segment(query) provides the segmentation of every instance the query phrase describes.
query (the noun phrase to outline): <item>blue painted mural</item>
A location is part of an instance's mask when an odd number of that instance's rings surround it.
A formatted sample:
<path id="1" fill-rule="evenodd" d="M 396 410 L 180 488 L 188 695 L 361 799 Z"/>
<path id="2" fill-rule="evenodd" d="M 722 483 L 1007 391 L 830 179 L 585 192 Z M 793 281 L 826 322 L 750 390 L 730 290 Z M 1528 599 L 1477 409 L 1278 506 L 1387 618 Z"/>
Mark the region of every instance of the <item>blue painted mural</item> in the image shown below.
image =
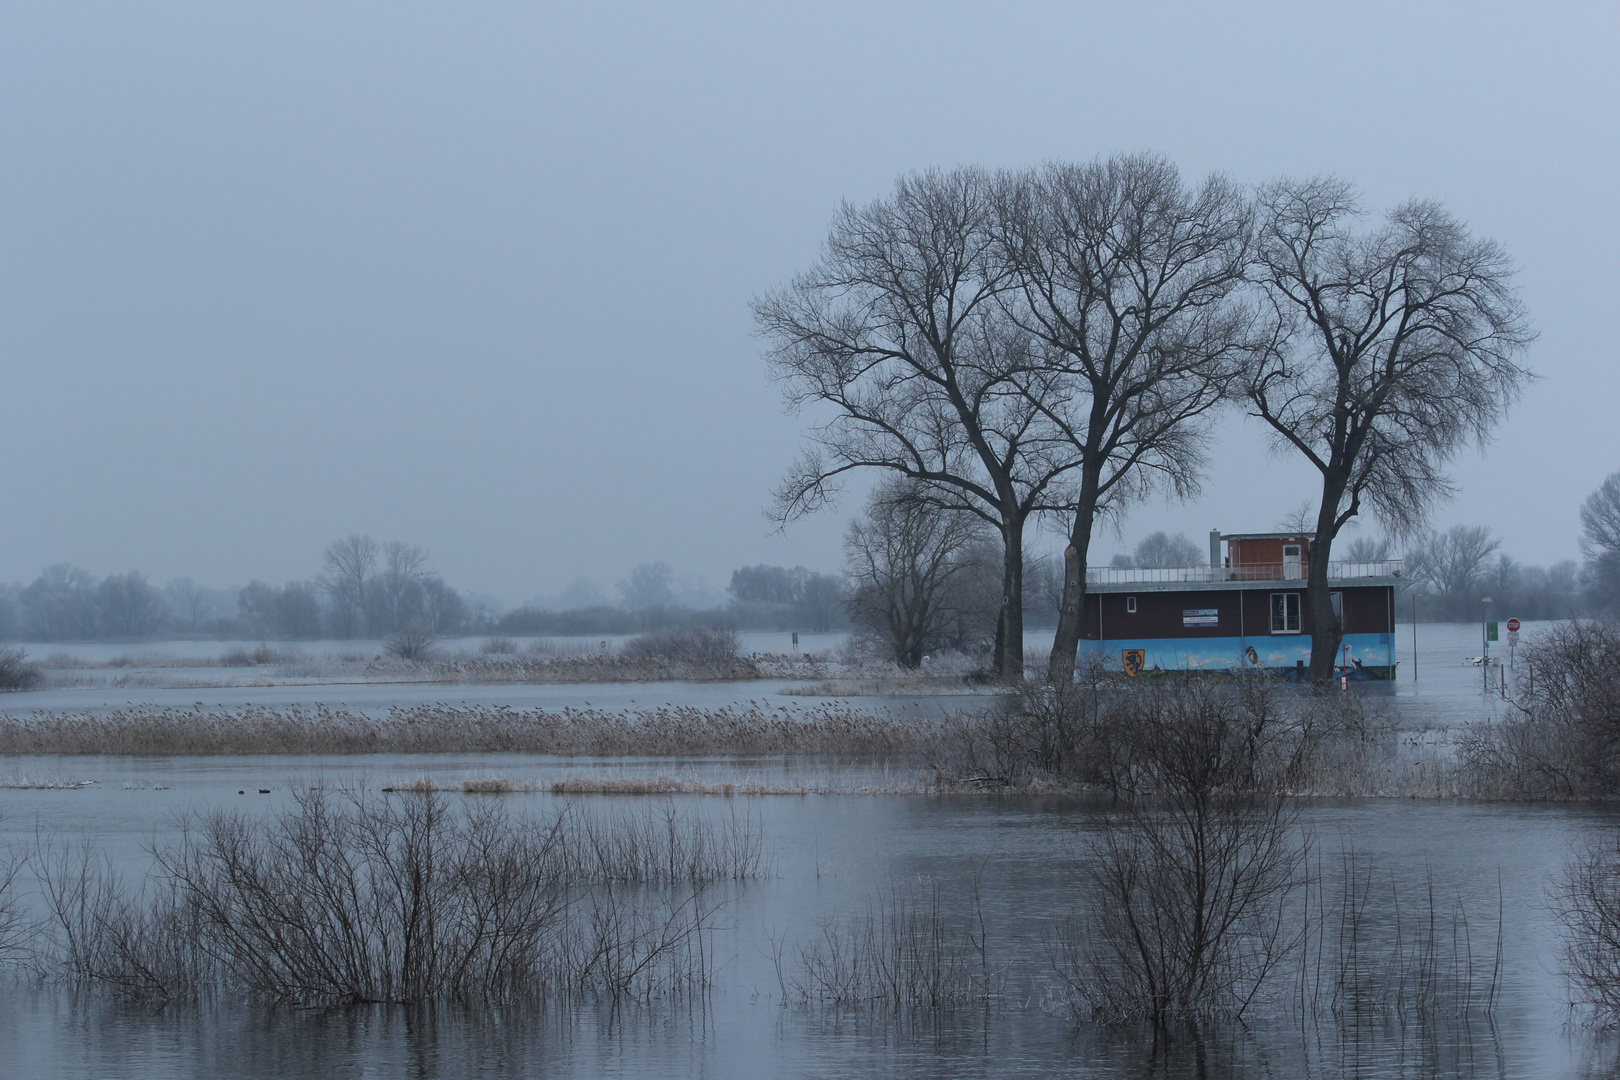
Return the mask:
<path id="1" fill-rule="evenodd" d="M 1118 670 L 1126 662 L 1125 652 L 1141 650 L 1141 672 L 1196 670 L 1222 672 L 1244 669 L 1273 671 L 1291 675 L 1301 662 L 1309 666 L 1312 638 L 1304 634 L 1239 637 L 1116 639 L 1080 642 L 1081 659 L 1102 658 L 1107 667 Z M 1353 679 L 1392 679 L 1396 663 L 1394 634 L 1360 633 L 1344 635 L 1338 664 Z M 1137 659 L 1134 655 L 1128 658 L 1135 668 Z"/>

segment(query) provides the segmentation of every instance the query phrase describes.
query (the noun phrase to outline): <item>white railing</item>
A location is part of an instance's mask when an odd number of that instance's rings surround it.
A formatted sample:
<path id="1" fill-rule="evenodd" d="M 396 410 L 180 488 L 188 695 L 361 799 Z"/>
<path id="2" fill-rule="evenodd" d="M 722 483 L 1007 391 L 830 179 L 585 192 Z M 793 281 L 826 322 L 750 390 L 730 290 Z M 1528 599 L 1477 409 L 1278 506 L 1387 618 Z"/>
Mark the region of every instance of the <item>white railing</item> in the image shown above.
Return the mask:
<path id="1" fill-rule="evenodd" d="M 1087 569 L 1087 585 L 1130 584 L 1279 581 L 1305 580 L 1306 565 L 1271 563 L 1267 564 L 1247 564 L 1234 567 L 1213 567 L 1206 565 L 1179 567 L 1095 567 Z M 1394 559 L 1367 562 L 1333 561 L 1329 562 L 1329 578 L 1333 580 L 1400 577 L 1403 571 L 1403 560 Z"/>

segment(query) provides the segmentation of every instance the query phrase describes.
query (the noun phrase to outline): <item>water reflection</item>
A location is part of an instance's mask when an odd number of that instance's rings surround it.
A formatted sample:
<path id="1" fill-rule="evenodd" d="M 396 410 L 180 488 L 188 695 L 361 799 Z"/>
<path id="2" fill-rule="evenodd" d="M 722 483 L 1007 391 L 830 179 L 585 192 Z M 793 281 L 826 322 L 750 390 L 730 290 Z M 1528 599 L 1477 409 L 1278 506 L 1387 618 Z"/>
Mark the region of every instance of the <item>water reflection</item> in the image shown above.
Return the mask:
<path id="1" fill-rule="evenodd" d="M 1096 804 L 1084 800 L 811 795 L 740 800 L 759 816 L 775 860 L 774 876 L 742 886 L 714 943 L 721 971 L 709 996 L 618 1012 L 597 1006 L 495 1010 L 372 1007 L 341 1010 L 263 1009 L 228 1001 L 153 1009 L 21 980 L 0 986 L 0 1048 L 7 1075 L 159 1078 L 305 1076 L 447 1077 L 555 1073 L 584 1076 L 1214 1077 L 1499 1077 L 1620 1074 L 1620 1039 L 1568 1025 L 1556 975 L 1557 941 L 1543 906 L 1544 890 L 1573 844 L 1620 821 L 1607 805 L 1523 805 L 1405 800 L 1321 800 L 1305 808 L 1304 819 L 1325 864 L 1351 850 L 1376 868 L 1368 917 L 1388 926 L 1396 896 L 1419 896 L 1431 882 L 1492 931 L 1501 903 L 1503 952 L 1500 999 L 1491 1015 L 1304 1017 L 1281 1002 L 1239 1023 L 1152 1031 L 1074 1023 L 1053 995 L 1048 946 L 1055 923 L 1086 900 L 1075 834 L 1096 824 Z M 0 842 L 26 846 L 37 833 L 93 840 L 125 872 L 137 873 L 186 813 L 224 807 L 265 814 L 300 783 L 365 783 L 376 789 L 405 776 L 519 775 L 543 780 L 598 763 L 511 754 L 436 757 L 81 759 L 10 759 L 4 771 L 96 781 L 78 790 L 0 790 Z M 952 914 L 966 911 L 976 881 L 1007 990 L 987 1009 L 911 1014 L 784 1004 L 767 943 L 813 934 L 821 921 L 849 917 L 885 888 L 938 885 Z M 1473 628 L 1422 627 L 1419 680 L 1361 687 L 1371 704 L 1390 709 L 1406 733 L 1473 722 L 1501 707 L 1461 659 L 1477 645 Z M 760 686 L 671 684 L 633 687 L 349 688 L 371 709 L 414 700 L 476 700 L 497 692 L 519 703 L 631 707 L 684 695 L 693 704 L 727 704 L 759 695 Z M 663 759 L 611 763 L 631 775 L 662 769 L 704 776 L 842 777 L 856 784 L 883 765 L 786 759 L 675 762 Z M 348 700 L 331 688 L 261 688 L 273 700 Z M 545 809 L 557 801 L 544 791 L 509 797 L 514 808 Z"/>

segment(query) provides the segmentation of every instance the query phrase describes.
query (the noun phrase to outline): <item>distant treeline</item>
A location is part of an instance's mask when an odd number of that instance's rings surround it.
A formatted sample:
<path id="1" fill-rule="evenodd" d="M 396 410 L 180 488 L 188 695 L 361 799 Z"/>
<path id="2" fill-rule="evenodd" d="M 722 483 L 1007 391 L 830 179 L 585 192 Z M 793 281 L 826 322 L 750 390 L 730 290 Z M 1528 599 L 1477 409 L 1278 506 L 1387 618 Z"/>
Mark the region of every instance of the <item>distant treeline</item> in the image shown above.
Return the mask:
<path id="1" fill-rule="evenodd" d="M 559 611 L 533 603 L 505 612 L 489 600 L 466 597 L 430 568 L 424 549 L 399 541 L 383 544 L 357 534 L 332 543 L 325 552 L 321 574 L 276 585 L 257 580 L 238 588 L 210 588 L 183 576 L 158 587 L 137 570 L 101 577 L 67 563 L 50 566 L 31 582 L 0 586 L 0 639 L 52 642 L 105 640 L 128 641 L 170 636 L 221 639 L 383 638 L 410 630 L 442 636 L 468 634 L 541 635 L 627 634 L 694 626 L 738 629 L 828 631 L 848 626 L 844 576 L 765 565 L 744 567 L 733 573 L 726 603 L 700 608 L 685 605 L 672 587 L 671 569 L 662 562 L 639 565 L 618 586 L 620 604 L 597 603 Z"/>

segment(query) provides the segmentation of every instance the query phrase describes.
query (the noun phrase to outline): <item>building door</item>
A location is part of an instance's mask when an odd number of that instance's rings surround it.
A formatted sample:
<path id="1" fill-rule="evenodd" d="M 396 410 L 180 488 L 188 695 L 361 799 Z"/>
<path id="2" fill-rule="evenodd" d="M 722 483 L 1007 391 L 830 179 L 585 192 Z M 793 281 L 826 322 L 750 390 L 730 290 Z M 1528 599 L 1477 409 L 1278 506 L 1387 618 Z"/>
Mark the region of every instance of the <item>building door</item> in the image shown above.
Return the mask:
<path id="1" fill-rule="evenodd" d="M 1283 579 L 1292 580 L 1302 578 L 1301 546 L 1297 544 L 1286 544 L 1283 548 Z"/>

